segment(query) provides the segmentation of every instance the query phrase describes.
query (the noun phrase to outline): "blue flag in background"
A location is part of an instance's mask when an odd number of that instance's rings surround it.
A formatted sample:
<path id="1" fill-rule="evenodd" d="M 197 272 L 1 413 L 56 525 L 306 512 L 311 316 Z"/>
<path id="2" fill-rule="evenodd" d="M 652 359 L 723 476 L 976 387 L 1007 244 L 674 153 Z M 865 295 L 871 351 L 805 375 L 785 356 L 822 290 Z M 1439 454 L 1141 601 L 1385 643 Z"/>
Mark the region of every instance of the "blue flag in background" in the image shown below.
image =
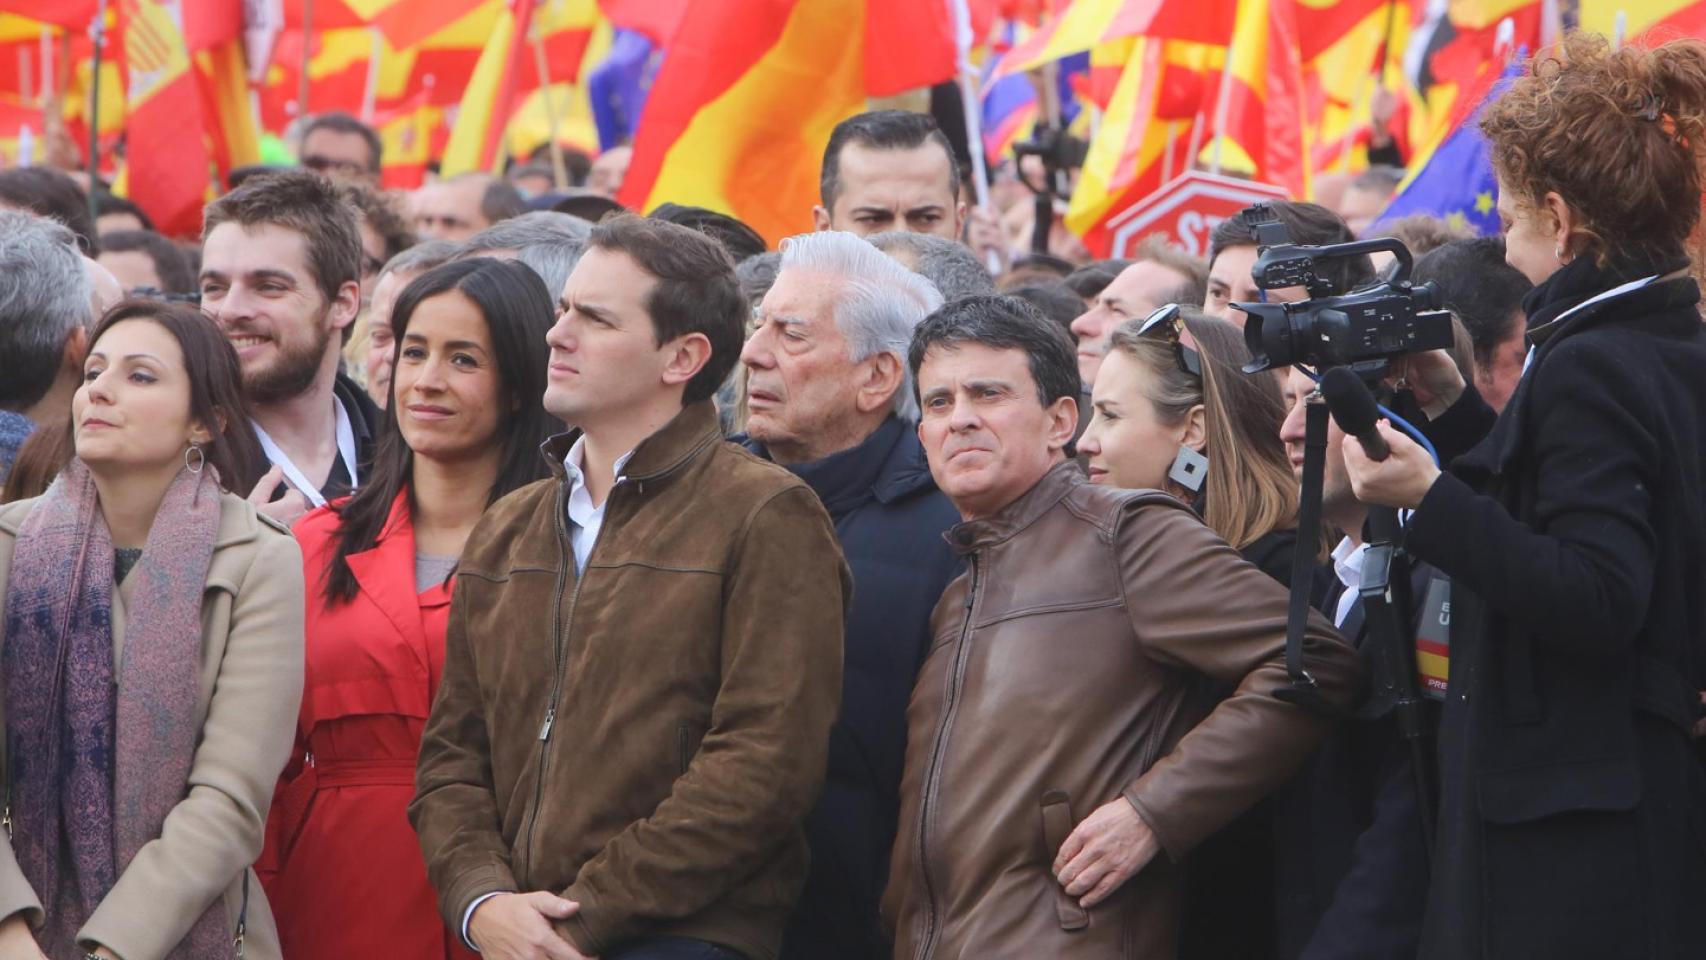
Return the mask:
<path id="1" fill-rule="evenodd" d="M 650 41 L 641 33 L 617 27 L 607 57 L 589 76 L 587 81 L 591 107 L 602 151 L 628 141 L 637 130 L 652 80 L 661 61 Z"/>
<path id="2" fill-rule="evenodd" d="M 1373 236 L 1398 219 L 1420 213 L 1440 217 L 1456 228 L 1469 228 L 1481 235 L 1496 235 L 1501 231 L 1497 207 L 1498 191 L 1488 143 L 1476 123 L 1483 107 L 1498 97 L 1521 72 L 1526 57 L 1520 51 L 1500 75 L 1488 72 L 1475 96 L 1466 100 L 1474 105 L 1437 143 L 1421 151 L 1411 164 L 1412 171 L 1384 213 L 1365 232 L 1364 236 Z"/>

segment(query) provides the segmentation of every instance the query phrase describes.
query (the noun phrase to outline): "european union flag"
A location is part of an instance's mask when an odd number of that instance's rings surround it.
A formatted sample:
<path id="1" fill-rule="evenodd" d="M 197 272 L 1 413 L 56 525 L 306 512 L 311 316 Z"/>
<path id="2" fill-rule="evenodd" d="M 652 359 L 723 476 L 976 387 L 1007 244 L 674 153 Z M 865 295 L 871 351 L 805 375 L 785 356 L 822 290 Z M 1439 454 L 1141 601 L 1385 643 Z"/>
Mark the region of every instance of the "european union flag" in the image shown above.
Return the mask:
<path id="1" fill-rule="evenodd" d="M 1420 213 L 1440 217 L 1456 228 L 1467 227 L 1482 235 L 1495 235 L 1501 231 L 1496 207 L 1498 192 L 1488 144 L 1475 121 L 1486 104 L 1497 98 L 1520 73 L 1524 56 L 1519 53 L 1501 75 L 1489 75 L 1471 102 L 1474 106 L 1431 152 L 1425 151 L 1411 162 L 1415 169 L 1386 209 L 1364 235 L 1375 235 L 1395 220 Z"/>

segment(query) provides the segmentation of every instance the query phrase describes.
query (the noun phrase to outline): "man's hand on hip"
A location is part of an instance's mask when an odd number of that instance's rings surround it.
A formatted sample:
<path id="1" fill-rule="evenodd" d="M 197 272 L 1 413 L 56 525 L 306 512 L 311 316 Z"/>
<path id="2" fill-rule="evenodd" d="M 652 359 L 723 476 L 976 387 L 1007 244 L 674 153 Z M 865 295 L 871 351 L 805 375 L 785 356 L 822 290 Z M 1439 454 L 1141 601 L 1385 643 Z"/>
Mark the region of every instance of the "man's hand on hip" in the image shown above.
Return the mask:
<path id="1" fill-rule="evenodd" d="M 1102 902 L 1150 861 L 1159 852 L 1159 843 L 1130 802 L 1121 797 L 1101 806 L 1077 826 L 1064 842 L 1053 864 L 1055 876 L 1068 895 L 1080 898 L 1080 905 L 1087 910 Z"/>
<path id="2" fill-rule="evenodd" d="M 598 960 L 584 955 L 554 930 L 553 921 L 565 919 L 579 910 L 579 904 L 544 892 L 524 894 L 500 894 L 479 904 L 469 921 L 469 938 L 488 960 Z"/>

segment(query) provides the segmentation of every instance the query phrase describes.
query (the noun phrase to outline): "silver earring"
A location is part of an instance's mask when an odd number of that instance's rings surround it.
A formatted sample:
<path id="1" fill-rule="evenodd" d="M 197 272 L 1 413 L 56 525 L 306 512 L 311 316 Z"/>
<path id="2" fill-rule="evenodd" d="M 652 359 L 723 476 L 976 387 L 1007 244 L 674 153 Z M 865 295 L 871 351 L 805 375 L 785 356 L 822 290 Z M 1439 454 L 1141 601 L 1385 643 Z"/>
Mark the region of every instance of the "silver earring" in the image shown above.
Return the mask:
<path id="1" fill-rule="evenodd" d="M 1207 457 L 1190 447 L 1182 445 L 1178 454 L 1169 470 L 1168 479 L 1193 492 L 1199 492 L 1205 482 L 1209 462 Z"/>
<path id="2" fill-rule="evenodd" d="M 1555 257 L 1561 265 L 1569 265 L 1573 260 L 1573 256 L 1566 259 L 1564 246 L 1560 244 L 1555 247 Z"/>
<path id="3" fill-rule="evenodd" d="M 201 474 L 207 460 L 200 444 L 192 443 L 186 450 L 184 456 L 185 468 L 193 474 Z"/>

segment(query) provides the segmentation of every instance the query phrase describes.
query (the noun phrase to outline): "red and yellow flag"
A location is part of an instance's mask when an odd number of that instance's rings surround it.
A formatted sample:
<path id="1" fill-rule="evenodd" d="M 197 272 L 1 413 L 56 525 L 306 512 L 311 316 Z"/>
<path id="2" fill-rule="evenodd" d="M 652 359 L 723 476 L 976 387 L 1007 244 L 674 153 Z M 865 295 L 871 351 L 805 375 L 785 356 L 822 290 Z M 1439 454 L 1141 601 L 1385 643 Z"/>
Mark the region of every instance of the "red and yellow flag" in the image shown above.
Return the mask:
<path id="1" fill-rule="evenodd" d="M 202 99 L 184 34 L 184 0 L 118 0 L 119 28 L 127 70 L 128 113 L 126 122 L 128 182 L 132 199 L 147 212 L 160 231 L 171 235 L 191 235 L 199 232 L 203 202 L 211 181 L 211 159 L 201 134 Z"/>
<path id="2" fill-rule="evenodd" d="M 460 102 L 441 164 L 441 172 L 445 177 L 480 170 L 491 170 L 500 162 L 504 125 L 515 107 L 523 61 L 529 56 L 528 37 L 536 0 L 510 0 L 508 7 L 499 18 L 485 45 Z"/>
<path id="3" fill-rule="evenodd" d="M 416 46 L 479 7 L 486 0 L 313 0 L 313 23 L 305 23 L 306 5 L 304 0 L 284 0 L 284 20 L 286 27 L 311 32 L 332 29 L 371 26 L 377 28 L 395 49 L 405 49 Z"/>
<path id="4" fill-rule="evenodd" d="M 651 91 L 620 200 L 632 209 L 649 210 L 666 201 L 703 206 L 738 217 L 771 242 L 810 229 L 822 151 L 835 124 L 865 108 L 865 98 L 950 79 L 954 74 L 954 49 L 944 6 L 897 0 L 704 0 L 690 5 Z"/>
<path id="5" fill-rule="evenodd" d="M 386 189 L 415 189 L 423 184 L 427 166 L 433 155 L 434 135 L 442 123 L 442 109 L 432 104 L 429 89 L 424 88 L 394 109 L 375 116 L 375 125 L 382 142 L 382 186 Z"/>

